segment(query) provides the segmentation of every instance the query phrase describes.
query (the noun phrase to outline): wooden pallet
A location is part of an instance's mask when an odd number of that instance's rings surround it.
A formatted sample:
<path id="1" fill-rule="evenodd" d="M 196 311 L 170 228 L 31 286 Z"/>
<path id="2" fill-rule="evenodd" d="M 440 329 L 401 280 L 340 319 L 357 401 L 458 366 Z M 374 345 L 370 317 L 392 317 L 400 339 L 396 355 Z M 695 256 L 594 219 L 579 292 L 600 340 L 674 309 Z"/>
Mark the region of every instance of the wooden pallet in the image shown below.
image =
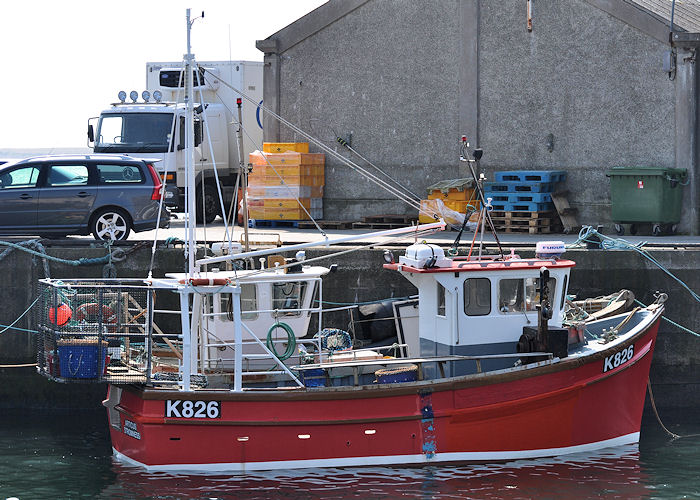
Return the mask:
<path id="1" fill-rule="evenodd" d="M 403 223 L 381 222 L 353 222 L 352 225 L 352 229 L 394 229 L 408 226 L 411 223 Z"/>
<path id="2" fill-rule="evenodd" d="M 557 227 L 558 221 L 556 214 L 550 211 L 544 212 L 494 212 L 490 213 L 496 229 L 508 233 L 522 232 L 532 234 L 547 234 L 555 231 Z"/>
<path id="3" fill-rule="evenodd" d="M 348 229 L 352 228 L 353 221 L 327 221 L 324 220 L 320 221 L 315 221 L 321 229 Z M 316 229 L 316 225 L 311 221 L 298 221 L 298 229 Z"/>
<path id="4" fill-rule="evenodd" d="M 374 216 L 366 216 L 362 217 L 362 223 L 373 224 L 380 223 L 393 224 L 397 224 L 401 226 L 409 225 L 417 220 L 417 215 L 376 215 Z"/>
<path id="5" fill-rule="evenodd" d="M 552 200 L 563 225 L 563 231 L 567 234 L 579 228 L 576 216 L 578 210 L 569 206 L 568 197 L 568 191 L 563 190 L 552 193 Z"/>

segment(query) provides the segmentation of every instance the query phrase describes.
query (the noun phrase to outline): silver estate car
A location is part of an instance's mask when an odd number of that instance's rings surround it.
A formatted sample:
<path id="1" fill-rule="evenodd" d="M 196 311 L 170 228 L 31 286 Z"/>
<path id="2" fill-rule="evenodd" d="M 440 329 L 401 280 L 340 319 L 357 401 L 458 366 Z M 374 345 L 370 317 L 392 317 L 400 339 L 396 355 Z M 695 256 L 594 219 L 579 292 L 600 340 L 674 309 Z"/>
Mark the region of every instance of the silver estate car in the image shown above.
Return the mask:
<path id="1" fill-rule="evenodd" d="M 57 238 L 72 234 L 84 235 L 92 233 L 97 240 L 126 240 L 132 230 L 136 232 L 154 229 L 157 221 L 162 187 L 161 179 L 150 161 L 137 159 L 126 156 L 100 155 L 63 156 L 34 157 L 0 166 L 0 235 L 38 235 L 49 238 Z M 169 212 L 163 206 L 158 227 L 168 227 L 170 218 Z"/>

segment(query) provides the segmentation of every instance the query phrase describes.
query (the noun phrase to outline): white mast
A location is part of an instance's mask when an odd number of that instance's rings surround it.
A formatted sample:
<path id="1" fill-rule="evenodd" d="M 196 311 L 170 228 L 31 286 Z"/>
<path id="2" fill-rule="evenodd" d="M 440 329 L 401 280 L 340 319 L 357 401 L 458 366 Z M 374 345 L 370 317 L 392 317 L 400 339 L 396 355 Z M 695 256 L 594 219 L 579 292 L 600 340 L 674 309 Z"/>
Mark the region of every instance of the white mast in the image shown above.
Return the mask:
<path id="1" fill-rule="evenodd" d="M 194 152 L 194 117 L 192 72 L 194 56 L 191 52 L 190 34 L 191 30 L 190 11 L 189 7 L 186 11 L 187 35 L 187 52 L 184 56 L 185 64 L 184 72 L 185 92 L 184 98 L 186 109 L 185 171 L 186 179 L 185 190 L 186 194 L 188 218 L 187 235 L 188 261 L 188 275 L 193 276 L 199 272 L 195 266 L 196 250 L 196 214 L 195 191 Z"/>

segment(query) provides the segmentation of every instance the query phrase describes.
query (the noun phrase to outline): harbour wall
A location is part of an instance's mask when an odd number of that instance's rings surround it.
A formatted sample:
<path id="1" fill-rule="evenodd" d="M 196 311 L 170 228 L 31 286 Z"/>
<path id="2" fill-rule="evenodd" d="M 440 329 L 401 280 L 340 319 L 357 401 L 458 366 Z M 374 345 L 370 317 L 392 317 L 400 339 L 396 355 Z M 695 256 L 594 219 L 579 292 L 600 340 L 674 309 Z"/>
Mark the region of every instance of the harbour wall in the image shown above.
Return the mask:
<path id="1" fill-rule="evenodd" d="M 631 289 L 642 303 L 648 304 L 654 301 L 654 291 L 668 293 L 665 316 L 693 331 L 700 332 L 700 305 L 683 286 L 634 251 L 580 250 L 568 251 L 567 256 L 577 262 L 572 274 L 569 292 L 583 298 L 608 294 L 624 288 Z M 661 325 L 650 376 L 657 406 L 661 409 L 700 409 L 700 339 L 663 320 Z M 329 302 L 341 303 L 370 301 L 391 297 L 404 297 L 415 293 L 415 288 L 397 273 L 381 269 L 383 248 L 360 250 L 331 258 L 324 265 L 338 264 L 337 272 L 325 278 L 323 300 Z M 103 384 L 61 384 L 49 381 L 38 375 L 33 367 L 0 368 L 0 408 L 38 408 L 91 409 L 99 406 L 106 392 Z M 30 330 L 35 329 L 35 311 L 30 310 L 18 320 L 36 298 L 38 280 L 45 276 L 45 268 L 40 258 L 15 250 L 0 260 L 0 274 L 3 284 L 0 290 L 0 324 L 8 325 L 16 321 L 14 327 Z M 669 249 L 653 250 L 653 257 L 694 291 L 700 290 L 700 249 Z M 21 330 L 7 330 L 0 334 L 0 366 L 35 363 L 35 334 Z M 151 258 L 150 248 L 140 248 L 114 264 L 120 278 L 146 276 Z M 185 271 L 183 248 L 157 249 L 152 276 L 160 277 L 169 272 Z M 102 277 L 103 264 L 74 266 L 58 262 L 48 262 L 50 276 L 54 278 Z M 78 248 L 54 247 L 47 250 L 50 256 L 71 260 L 105 256 L 105 248 Z M 347 327 L 348 316 L 335 315 L 327 326 Z M 330 254 L 328 249 L 311 249 L 307 251 L 307 258 Z M 525 258 L 532 253 L 531 247 L 516 250 Z"/>

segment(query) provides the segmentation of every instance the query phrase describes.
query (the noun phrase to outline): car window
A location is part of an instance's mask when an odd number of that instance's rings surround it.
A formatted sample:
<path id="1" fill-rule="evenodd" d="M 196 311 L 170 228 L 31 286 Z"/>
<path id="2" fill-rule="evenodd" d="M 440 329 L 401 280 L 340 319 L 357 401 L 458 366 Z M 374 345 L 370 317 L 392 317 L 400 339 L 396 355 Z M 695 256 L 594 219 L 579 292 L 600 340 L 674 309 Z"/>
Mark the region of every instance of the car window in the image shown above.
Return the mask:
<path id="1" fill-rule="evenodd" d="M 88 184 L 88 170 L 86 165 L 50 165 L 46 185 L 50 187 L 67 186 L 79 186 Z"/>
<path id="2" fill-rule="evenodd" d="M 136 165 L 101 164 L 97 164 L 97 168 L 100 184 L 109 184 L 140 183 L 144 181 L 144 177 L 140 168 Z"/>
<path id="3" fill-rule="evenodd" d="M 25 166 L 0 174 L 0 188 L 5 189 L 20 188 L 35 187 L 37 182 L 40 170 L 39 166 Z"/>

